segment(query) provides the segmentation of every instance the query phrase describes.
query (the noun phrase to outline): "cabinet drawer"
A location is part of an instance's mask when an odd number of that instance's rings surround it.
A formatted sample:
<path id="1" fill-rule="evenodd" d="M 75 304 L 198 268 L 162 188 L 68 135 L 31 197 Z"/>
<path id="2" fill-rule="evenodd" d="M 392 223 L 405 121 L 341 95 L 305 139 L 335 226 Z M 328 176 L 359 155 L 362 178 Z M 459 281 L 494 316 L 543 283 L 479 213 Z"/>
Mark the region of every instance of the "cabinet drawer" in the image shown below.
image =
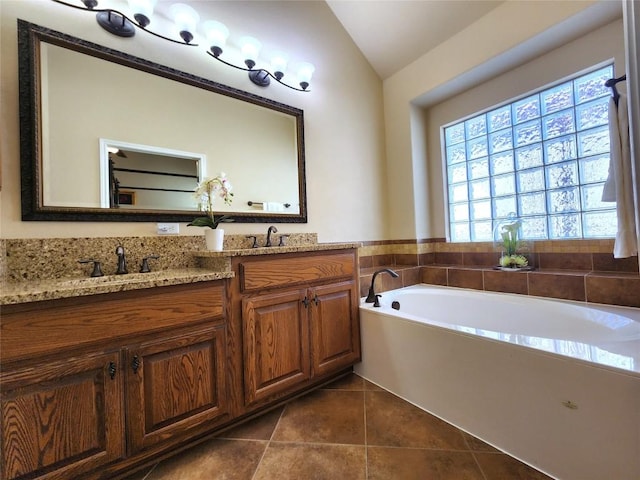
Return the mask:
<path id="1" fill-rule="evenodd" d="M 224 284 L 220 282 L 207 283 L 139 290 L 134 292 L 79 298 L 72 301 L 58 300 L 13 312 L 3 309 L 0 344 L 2 361 L 7 361 L 113 339 L 121 339 L 137 334 L 144 334 L 177 326 L 185 326 L 213 318 L 224 318 Z"/>
<path id="2" fill-rule="evenodd" d="M 338 254 L 329 254 L 291 257 L 245 262 L 240 265 L 240 284 L 243 291 L 254 290 L 292 285 L 303 284 L 319 280 L 353 277 L 355 270 L 355 253 L 340 253 Z"/>

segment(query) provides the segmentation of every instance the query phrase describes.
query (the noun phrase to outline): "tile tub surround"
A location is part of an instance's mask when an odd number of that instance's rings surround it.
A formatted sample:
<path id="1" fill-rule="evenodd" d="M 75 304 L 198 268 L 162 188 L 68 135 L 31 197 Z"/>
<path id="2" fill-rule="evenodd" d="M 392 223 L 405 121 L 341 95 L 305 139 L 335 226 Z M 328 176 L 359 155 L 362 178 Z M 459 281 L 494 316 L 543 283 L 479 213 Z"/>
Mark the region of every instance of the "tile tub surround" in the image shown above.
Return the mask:
<path id="1" fill-rule="evenodd" d="M 380 293 L 389 290 L 418 283 L 422 283 L 537 296 L 588 302 L 640 307 L 640 276 L 638 272 L 638 256 L 615 260 L 612 254 L 613 240 L 577 240 L 536 242 L 529 257 L 536 270 L 527 272 L 502 272 L 493 269 L 499 256 L 490 242 L 480 243 L 447 243 L 442 239 L 421 241 L 366 242 L 360 250 L 361 280 L 360 288 L 361 296 L 366 296 L 373 272 L 383 267 L 393 268 L 401 276 L 397 280 L 384 275 L 377 276 L 376 292 Z M 413 265 L 406 262 L 410 255 L 414 261 Z"/>
<path id="2" fill-rule="evenodd" d="M 356 375 L 352 374 L 220 435 L 180 454 L 139 471 L 125 480 L 209 480 L 219 478 L 234 480 L 295 480 L 311 478 L 319 480 L 351 479 L 368 480 L 419 480 L 430 479 L 453 480 L 548 480 L 547 476 L 397 397 Z"/>

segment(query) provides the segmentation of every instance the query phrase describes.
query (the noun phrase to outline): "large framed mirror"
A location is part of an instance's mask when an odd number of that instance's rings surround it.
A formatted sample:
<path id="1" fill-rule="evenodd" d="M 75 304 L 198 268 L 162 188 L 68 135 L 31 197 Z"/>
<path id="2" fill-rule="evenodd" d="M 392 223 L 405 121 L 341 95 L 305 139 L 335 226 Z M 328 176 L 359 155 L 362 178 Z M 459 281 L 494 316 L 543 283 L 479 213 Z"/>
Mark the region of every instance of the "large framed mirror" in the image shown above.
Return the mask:
<path id="1" fill-rule="evenodd" d="M 22 219 L 29 221 L 131 221 L 186 222 L 199 215 L 197 201 L 190 193 L 202 179 L 224 172 L 233 186 L 234 200 L 230 207 L 216 201 L 215 210 L 233 217 L 236 222 L 301 223 L 307 222 L 303 111 L 299 109 L 36 25 L 19 19 L 18 24 L 19 55 Z"/>

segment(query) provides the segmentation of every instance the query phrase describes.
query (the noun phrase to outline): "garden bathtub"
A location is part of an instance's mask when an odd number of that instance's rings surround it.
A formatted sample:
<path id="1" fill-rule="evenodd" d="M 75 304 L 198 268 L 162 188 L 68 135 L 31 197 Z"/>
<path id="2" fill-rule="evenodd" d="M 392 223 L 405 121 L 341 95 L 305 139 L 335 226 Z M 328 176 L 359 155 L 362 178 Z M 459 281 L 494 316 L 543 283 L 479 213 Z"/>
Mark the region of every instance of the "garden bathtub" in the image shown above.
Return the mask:
<path id="1" fill-rule="evenodd" d="M 360 309 L 363 361 L 355 369 L 361 376 L 553 477 L 564 480 L 640 480 L 640 309 L 575 303 L 516 295 L 423 285 L 417 285 L 383 293 L 380 308 L 362 303 Z M 399 310 L 391 308 L 392 302 L 398 302 Z"/>

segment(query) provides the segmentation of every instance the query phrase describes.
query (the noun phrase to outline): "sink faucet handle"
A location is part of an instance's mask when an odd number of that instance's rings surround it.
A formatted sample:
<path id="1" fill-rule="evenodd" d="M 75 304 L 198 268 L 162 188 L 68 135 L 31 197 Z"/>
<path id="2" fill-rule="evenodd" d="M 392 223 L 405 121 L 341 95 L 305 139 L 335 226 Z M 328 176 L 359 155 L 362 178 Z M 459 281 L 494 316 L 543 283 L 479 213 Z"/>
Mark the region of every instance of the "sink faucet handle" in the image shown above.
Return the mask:
<path id="1" fill-rule="evenodd" d="M 251 239 L 252 237 L 253 241 L 251 248 L 258 248 L 257 237 L 256 235 L 249 235 L 244 238 Z"/>
<path id="2" fill-rule="evenodd" d="M 151 256 L 144 257 L 142 260 L 141 268 L 140 269 L 140 273 L 146 273 L 151 272 L 151 270 L 149 266 L 148 260 L 153 259 L 155 260 L 161 258 L 157 255 L 149 255 Z"/>
<path id="3" fill-rule="evenodd" d="M 101 265 L 100 261 L 93 259 L 84 259 L 77 261 L 81 264 L 93 263 L 93 270 L 91 274 L 91 277 L 100 277 L 104 275 L 101 269 Z"/>
<path id="4" fill-rule="evenodd" d="M 282 234 L 279 239 L 279 243 L 278 246 L 283 247 L 281 246 L 286 246 L 286 239 L 291 235 L 287 234 Z"/>

